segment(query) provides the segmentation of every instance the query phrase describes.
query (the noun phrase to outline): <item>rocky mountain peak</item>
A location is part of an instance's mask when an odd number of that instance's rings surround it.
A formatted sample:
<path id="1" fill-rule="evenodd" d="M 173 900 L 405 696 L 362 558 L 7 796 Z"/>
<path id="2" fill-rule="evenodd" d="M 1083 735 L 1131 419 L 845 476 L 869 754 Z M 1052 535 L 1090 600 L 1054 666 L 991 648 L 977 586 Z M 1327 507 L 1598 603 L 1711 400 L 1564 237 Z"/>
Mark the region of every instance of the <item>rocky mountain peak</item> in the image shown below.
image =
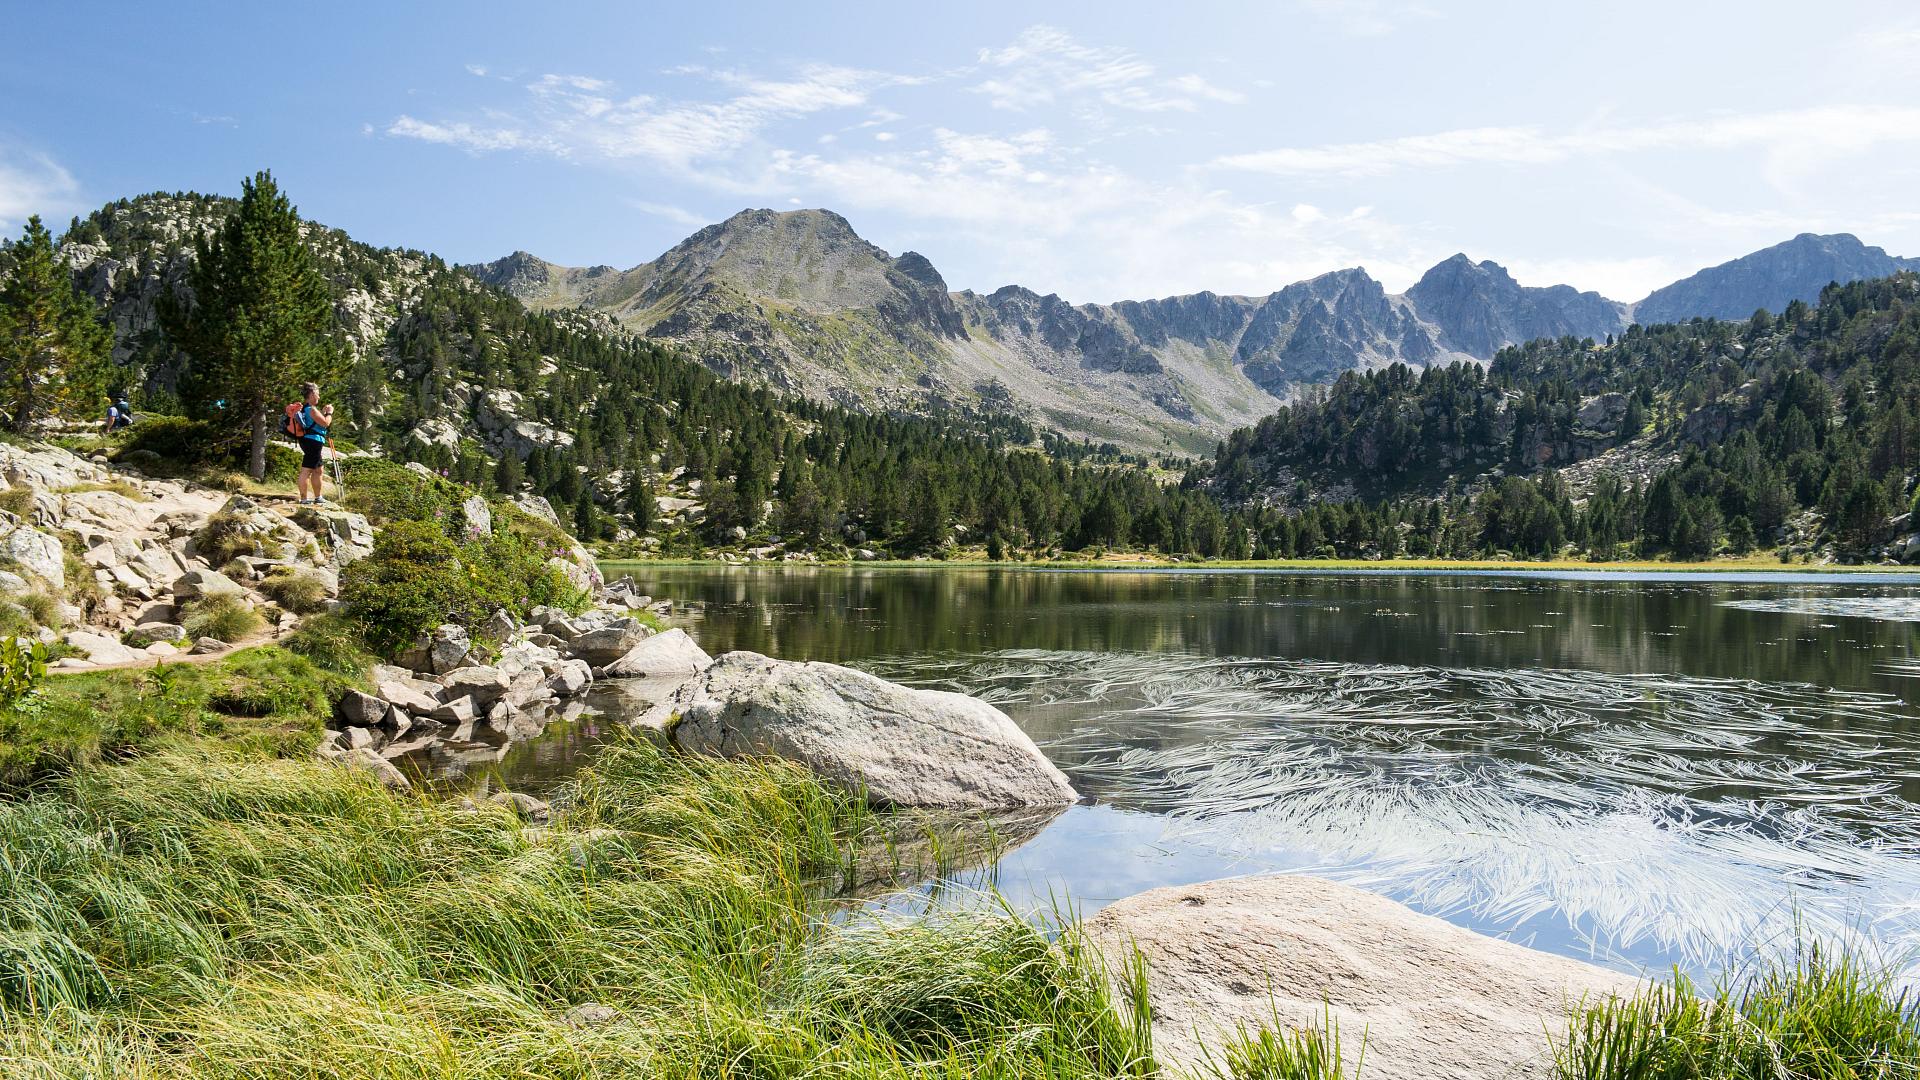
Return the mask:
<path id="1" fill-rule="evenodd" d="M 1826 284 L 1888 275 L 1903 270 L 1920 270 L 1920 258 L 1891 257 L 1884 249 L 1864 244 L 1855 235 L 1801 233 L 1792 239 L 1700 271 L 1652 293 L 1632 307 L 1635 320 L 1644 324 L 1680 321 L 1701 316 L 1728 319 L 1746 319 L 1758 308 L 1777 313 L 1794 299 L 1812 302 Z"/>

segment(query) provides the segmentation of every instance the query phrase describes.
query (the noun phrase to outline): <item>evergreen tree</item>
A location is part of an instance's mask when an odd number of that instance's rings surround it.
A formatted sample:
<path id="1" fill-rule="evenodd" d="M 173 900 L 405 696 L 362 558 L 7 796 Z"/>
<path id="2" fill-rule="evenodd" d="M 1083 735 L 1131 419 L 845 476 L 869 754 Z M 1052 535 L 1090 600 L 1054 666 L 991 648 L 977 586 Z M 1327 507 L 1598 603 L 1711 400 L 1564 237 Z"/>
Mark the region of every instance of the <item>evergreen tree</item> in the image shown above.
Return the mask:
<path id="1" fill-rule="evenodd" d="M 301 381 L 327 382 L 342 354 L 334 338 L 332 293 L 302 235 L 298 212 L 265 171 L 244 182 L 239 206 L 213 236 L 196 240 L 196 259 L 189 277 L 193 300 L 190 305 L 170 305 L 165 313 L 171 338 L 193 357 L 182 392 L 199 416 L 226 420 L 223 439 L 248 441 L 248 472 L 257 480 L 265 476 L 265 448 L 281 404 L 296 397 Z"/>
<path id="2" fill-rule="evenodd" d="M 39 419 L 57 413 L 74 413 L 92 407 L 104 393 L 113 340 L 94 302 L 76 288 L 68 271 L 55 252 L 50 235 L 36 215 L 28 220 L 22 239 L 3 247 L 13 271 L 0 288 L 0 411 L 11 430 L 23 432 Z"/>
<path id="3" fill-rule="evenodd" d="M 627 507 L 631 527 L 636 534 L 644 536 L 651 532 L 657 521 L 657 504 L 653 486 L 637 458 L 629 468 L 627 494 Z"/>

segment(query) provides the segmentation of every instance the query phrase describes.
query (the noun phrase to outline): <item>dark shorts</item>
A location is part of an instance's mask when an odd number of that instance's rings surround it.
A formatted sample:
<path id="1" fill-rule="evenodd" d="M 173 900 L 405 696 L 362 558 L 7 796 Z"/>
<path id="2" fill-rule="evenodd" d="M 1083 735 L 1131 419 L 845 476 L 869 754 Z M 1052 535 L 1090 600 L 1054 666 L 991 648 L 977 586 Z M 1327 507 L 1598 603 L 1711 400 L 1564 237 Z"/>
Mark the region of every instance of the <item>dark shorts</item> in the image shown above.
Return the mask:
<path id="1" fill-rule="evenodd" d="M 318 469 L 322 467 L 322 454 L 324 444 L 317 440 L 305 438 L 301 438 L 299 442 L 302 452 L 302 468 L 309 469 Z"/>

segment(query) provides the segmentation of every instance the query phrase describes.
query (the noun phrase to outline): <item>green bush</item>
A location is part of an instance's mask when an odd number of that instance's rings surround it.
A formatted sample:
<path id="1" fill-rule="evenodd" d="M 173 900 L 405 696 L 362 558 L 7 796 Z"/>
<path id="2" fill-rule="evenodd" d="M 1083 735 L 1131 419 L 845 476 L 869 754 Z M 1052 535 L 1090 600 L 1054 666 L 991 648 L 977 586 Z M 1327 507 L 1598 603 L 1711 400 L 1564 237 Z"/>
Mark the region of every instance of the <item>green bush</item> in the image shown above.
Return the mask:
<path id="1" fill-rule="evenodd" d="M 355 458 L 347 463 L 344 470 L 345 485 L 341 501 L 347 507 L 361 512 L 377 523 L 387 521 L 408 521 L 434 524 L 444 529 L 450 527 L 464 498 L 470 493 L 456 484 L 441 478 L 424 476 L 398 462 L 383 458 Z"/>
<path id="2" fill-rule="evenodd" d="M 222 509 L 210 515 L 203 527 L 194 535 L 195 552 L 211 565 L 222 566 L 241 556 L 280 557 L 284 555 L 284 545 L 276 543 L 271 551 L 260 536 L 248 530 L 245 517 Z"/>
<path id="3" fill-rule="evenodd" d="M 212 423 L 175 416 L 146 416 L 142 417 L 130 430 L 113 460 L 119 461 L 128 460 L 130 455 L 152 455 L 168 463 L 184 466 L 223 460 L 225 456 L 214 448 L 223 432 Z"/>
<path id="4" fill-rule="evenodd" d="M 264 624 L 262 618 L 252 605 L 234 593 L 219 593 L 190 600 L 182 609 L 182 624 L 191 638 L 210 637 L 226 643 L 235 643 L 260 630 Z"/>
<path id="5" fill-rule="evenodd" d="M 326 586 L 316 575 L 290 568 L 275 571 L 260 583 L 259 590 L 283 608 L 298 614 L 308 614 L 325 608 L 327 604 Z"/>
<path id="6" fill-rule="evenodd" d="M 341 593 L 351 617 L 359 624 L 368 646 L 381 656 L 392 657 L 435 626 L 449 622 L 475 628 L 499 607 L 524 617 L 534 605 L 577 605 L 580 599 L 562 574 L 547 564 L 548 549 L 506 530 L 468 544 L 455 543 L 441 522 L 397 520 L 388 523 L 376 537 L 374 553 L 346 568 Z"/>
<path id="7" fill-rule="evenodd" d="M 18 637 L 9 637 L 0 642 L 0 709 L 10 709 L 34 690 L 46 674 L 47 650 L 40 643 L 23 643 Z"/>

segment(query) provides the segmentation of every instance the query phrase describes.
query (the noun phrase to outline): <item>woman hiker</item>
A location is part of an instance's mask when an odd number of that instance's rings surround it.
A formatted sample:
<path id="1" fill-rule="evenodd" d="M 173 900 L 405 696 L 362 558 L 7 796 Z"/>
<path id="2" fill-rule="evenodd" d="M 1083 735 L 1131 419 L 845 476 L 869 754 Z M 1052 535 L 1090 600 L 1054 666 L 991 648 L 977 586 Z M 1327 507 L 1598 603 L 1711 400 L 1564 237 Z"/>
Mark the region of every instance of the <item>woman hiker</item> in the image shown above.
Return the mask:
<path id="1" fill-rule="evenodd" d="M 303 383 L 303 403 L 298 409 L 297 420 L 302 432 L 297 439 L 302 452 L 302 464 L 296 479 L 300 505 L 321 504 L 324 478 L 323 457 L 327 447 L 327 437 L 333 415 L 333 407 L 319 405 L 320 394 L 319 387 L 313 382 Z"/>

